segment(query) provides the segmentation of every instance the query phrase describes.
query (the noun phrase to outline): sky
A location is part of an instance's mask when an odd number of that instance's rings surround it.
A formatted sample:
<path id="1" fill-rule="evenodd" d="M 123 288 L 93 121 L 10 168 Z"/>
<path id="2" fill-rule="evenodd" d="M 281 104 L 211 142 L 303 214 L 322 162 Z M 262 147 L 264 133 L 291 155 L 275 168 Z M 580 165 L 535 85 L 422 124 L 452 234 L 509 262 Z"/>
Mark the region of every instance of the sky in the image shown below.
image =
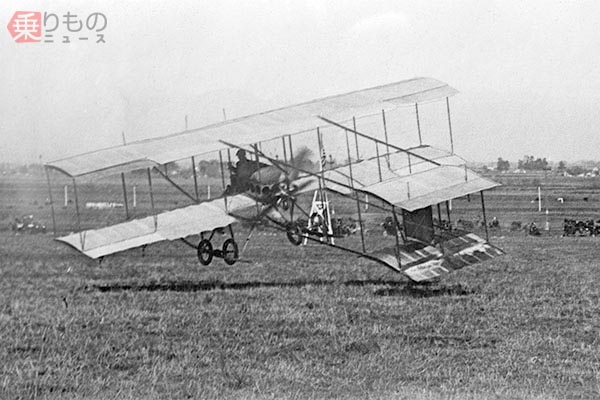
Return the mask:
<path id="1" fill-rule="evenodd" d="M 600 1 L 398 1 L 316 1 L 121 1 L 3 1 L 0 7 L 0 83 L 4 95 L 0 100 L 0 162 L 47 161 L 123 143 L 123 134 L 128 142 L 183 131 L 187 114 L 190 129 L 223 119 L 223 111 L 231 118 L 326 96 L 422 76 L 442 80 L 461 91 L 451 101 L 455 151 L 470 161 L 518 160 L 525 155 L 570 161 L 600 158 Z M 96 11 L 106 15 L 105 43 L 75 40 L 71 43 L 16 43 L 6 28 L 15 11 L 38 11 L 63 15 L 69 12 L 83 18 Z M 68 33 L 62 24 L 58 31 Z"/>

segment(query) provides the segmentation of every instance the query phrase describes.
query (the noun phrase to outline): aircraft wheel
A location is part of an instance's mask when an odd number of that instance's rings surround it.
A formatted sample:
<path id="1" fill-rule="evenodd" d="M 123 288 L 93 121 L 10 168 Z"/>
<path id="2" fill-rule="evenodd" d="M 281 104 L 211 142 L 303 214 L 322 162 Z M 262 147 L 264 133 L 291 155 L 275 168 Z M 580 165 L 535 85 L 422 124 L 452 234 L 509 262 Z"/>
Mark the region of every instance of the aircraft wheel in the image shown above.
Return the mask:
<path id="1" fill-rule="evenodd" d="M 197 249 L 197 255 L 199 260 L 202 265 L 209 265 L 213 258 L 213 247 L 210 241 L 206 239 L 202 239 L 199 243 Z"/>
<path id="2" fill-rule="evenodd" d="M 224 261 L 229 265 L 233 265 L 237 261 L 239 257 L 239 252 L 237 243 L 233 239 L 229 238 L 223 244 L 222 250 L 223 256 Z"/>
<path id="3" fill-rule="evenodd" d="M 289 210 L 291 201 L 290 200 L 289 198 L 283 198 L 280 205 L 283 210 L 285 211 Z"/>
<path id="4" fill-rule="evenodd" d="M 303 238 L 302 233 L 298 225 L 296 225 L 288 227 L 286 234 L 288 239 L 293 245 L 297 246 L 301 244 Z"/>

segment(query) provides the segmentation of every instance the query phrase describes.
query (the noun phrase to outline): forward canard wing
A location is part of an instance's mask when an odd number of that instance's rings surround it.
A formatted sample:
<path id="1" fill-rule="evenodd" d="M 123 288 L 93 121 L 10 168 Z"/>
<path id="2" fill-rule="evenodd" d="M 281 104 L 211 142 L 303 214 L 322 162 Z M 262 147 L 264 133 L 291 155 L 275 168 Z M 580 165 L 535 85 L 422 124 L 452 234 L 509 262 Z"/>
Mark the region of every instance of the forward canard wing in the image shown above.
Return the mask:
<path id="1" fill-rule="evenodd" d="M 129 221 L 97 229 L 86 230 L 57 238 L 58 240 L 68 244 L 87 256 L 94 259 L 126 250 L 163 241 L 172 241 L 230 225 L 238 221 L 226 212 L 224 199 L 218 199 L 209 202 L 201 203 L 143 218 Z M 249 207 L 255 204 L 254 200 L 242 195 L 227 197 L 227 210 L 231 212 Z"/>

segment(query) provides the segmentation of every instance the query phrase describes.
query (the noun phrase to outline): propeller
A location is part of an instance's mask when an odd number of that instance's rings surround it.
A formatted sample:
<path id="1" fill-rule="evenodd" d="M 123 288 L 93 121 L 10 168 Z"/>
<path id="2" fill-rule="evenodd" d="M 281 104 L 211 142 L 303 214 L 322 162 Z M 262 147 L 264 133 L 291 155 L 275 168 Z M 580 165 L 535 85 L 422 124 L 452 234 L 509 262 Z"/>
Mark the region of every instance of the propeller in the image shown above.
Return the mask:
<path id="1" fill-rule="evenodd" d="M 268 160 L 272 165 L 263 167 L 252 174 L 251 180 L 259 185 L 269 186 L 271 189 L 271 195 L 274 200 L 273 205 L 279 206 L 283 204 L 282 208 L 287 209 L 291 203 L 296 202 L 295 193 L 304 189 L 312 183 L 310 179 L 300 182 L 296 182 L 300 176 L 300 170 L 310 170 L 314 168 L 310 158 L 312 151 L 306 147 L 300 148 L 288 164 L 279 160 L 271 158 L 262 152 L 257 145 L 249 145 L 255 154 Z M 241 148 L 237 146 L 224 141 L 220 141 L 227 145 L 236 148 Z"/>
<path id="2" fill-rule="evenodd" d="M 300 173 L 300 169 L 308 170 L 313 166 L 309 159 L 310 155 L 312 154 L 311 150 L 306 147 L 302 147 L 297 153 L 294 157 L 292 163 L 292 170 L 287 176 L 290 181 L 297 180 Z"/>
<path id="3" fill-rule="evenodd" d="M 302 182 L 296 182 L 299 178 L 300 173 L 299 169 L 309 169 L 312 165 L 309 159 L 311 152 L 307 147 L 302 147 L 296 154 L 291 163 L 291 167 L 281 168 L 283 173 L 281 174 L 278 189 L 279 193 L 274 196 L 277 198 L 277 204 L 282 206 L 284 210 L 288 209 L 291 203 L 296 201 L 295 193 L 301 191 L 311 184 L 311 180 L 307 179 Z"/>

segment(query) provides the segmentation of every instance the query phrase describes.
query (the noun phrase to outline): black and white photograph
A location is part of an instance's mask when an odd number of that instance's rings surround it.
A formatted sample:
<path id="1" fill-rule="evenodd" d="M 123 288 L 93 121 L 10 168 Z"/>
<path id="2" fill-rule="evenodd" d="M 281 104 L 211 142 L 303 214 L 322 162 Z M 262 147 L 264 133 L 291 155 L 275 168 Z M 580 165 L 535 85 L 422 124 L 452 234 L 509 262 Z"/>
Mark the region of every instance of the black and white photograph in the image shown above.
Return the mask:
<path id="1" fill-rule="evenodd" d="M 600 400 L 600 3 L 595 1 L 287 0 L 222 1 L 11 0 L 0 5 L 0 243 L 0 399 L 233 399 Z"/>

